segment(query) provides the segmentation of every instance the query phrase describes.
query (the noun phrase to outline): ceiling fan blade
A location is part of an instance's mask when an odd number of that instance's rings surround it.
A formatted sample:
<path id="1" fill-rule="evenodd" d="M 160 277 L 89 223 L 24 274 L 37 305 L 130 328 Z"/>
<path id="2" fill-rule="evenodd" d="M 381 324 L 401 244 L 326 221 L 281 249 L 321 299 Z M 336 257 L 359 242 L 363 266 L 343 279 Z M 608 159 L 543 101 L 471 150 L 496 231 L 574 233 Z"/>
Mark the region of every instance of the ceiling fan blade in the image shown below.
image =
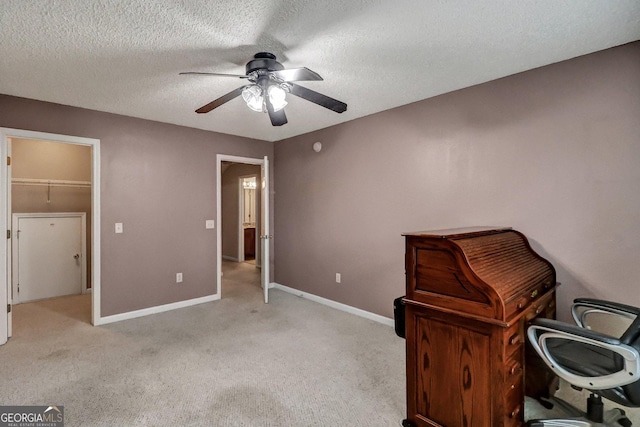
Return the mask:
<path id="1" fill-rule="evenodd" d="M 341 113 L 347 110 L 347 104 L 327 96 L 306 88 L 289 82 L 290 89 L 290 93 L 336 112 Z"/>
<path id="2" fill-rule="evenodd" d="M 269 117 L 273 126 L 281 126 L 287 123 L 288 121 L 285 114 L 284 109 L 280 109 L 279 111 L 275 111 L 271 102 L 267 96 L 265 100 L 266 102 L 267 109 Z"/>
<path id="3" fill-rule="evenodd" d="M 196 110 L 196 113 L 202 114 L 203 113 L 207 113 L 216 108 L 233 99 L 238 96 L 240 96 L 245 86 L 242 86 L 213 101 Z"/>
<path id="4" fill-rule="evenodd" d="M 323 80 L 321 76 L 315 72 L 305 67 L 301 67 L 303 68 L 286 69 L 278 71 L 273 71 L 272 73 L 284 81 L 290 82 L 295 81 L 319 81 Z"/>
<path id="5" fill-rule="evenodd" d="M 179 75 L 200 75 L 213 76 L 232 77 L 244 79 L 248 78 L 248 76 L 244 75 L 227 74 L 221 73 L 199 72 L 180 72 Z"/>

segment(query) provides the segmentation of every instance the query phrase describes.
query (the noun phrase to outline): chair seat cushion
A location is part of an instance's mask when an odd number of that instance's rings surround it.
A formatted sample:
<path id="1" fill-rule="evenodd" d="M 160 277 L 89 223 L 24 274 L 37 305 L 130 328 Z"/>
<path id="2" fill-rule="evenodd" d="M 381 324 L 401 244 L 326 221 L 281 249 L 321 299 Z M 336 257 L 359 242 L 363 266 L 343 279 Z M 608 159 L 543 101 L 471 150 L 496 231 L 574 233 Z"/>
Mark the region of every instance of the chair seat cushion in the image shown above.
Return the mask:
<path id="1" fill-rule="evenodd" d="M 549 338 L 546 343 L 550 352 L 563 368 L 576 375 L 594 377 L 607 375 L 619 371 L 623 368 L 623 362 L 620 355 L 612 351 L 581 342 L 562 339 Z M 595 392 L 605 398 L 628 407 L 640 407 L 640 382 L 636 382 L 629 385 L 609 389 L 601 390 L 594 388 L 590 390 Z"/>

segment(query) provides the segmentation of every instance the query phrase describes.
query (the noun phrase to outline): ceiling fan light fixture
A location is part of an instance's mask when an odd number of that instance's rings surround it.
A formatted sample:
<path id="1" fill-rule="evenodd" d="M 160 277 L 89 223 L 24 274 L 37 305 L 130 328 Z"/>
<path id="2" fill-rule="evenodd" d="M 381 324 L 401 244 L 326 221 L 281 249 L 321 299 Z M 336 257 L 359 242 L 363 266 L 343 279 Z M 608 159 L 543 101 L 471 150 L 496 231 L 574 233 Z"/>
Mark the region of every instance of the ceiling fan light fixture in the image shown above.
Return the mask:
<path id="1" fill-rule="evenodd" d="M 241 95 L 248 107 L 254 111 L 268 113 L 272 126 L 282 126 L 288 122 L 283 108 L 288 105 L 286 98 L 288 93 L 338 113 L 344 113 L 347 109 L 347 104 L 330 97 L 298 85 L 293 82 L 304 81 L 322 81 L 322 77 L 315 72 L 305 67 L 285 69 L 283 65 L 277 61 L 274 54 L 266 52 L 260 52 L 254 55 L 254 59 L 246 63 L 246 75 L 227 74 L 204 72 L 183 72 L 179 74 L 220 76 L 245 79 L 249 84 L 241 86 L 199 108 L 195 112 L 199 114 L 207 113 Z"/>
<path id="2" fill-rule="evenodd" d="M 282 109 L 288 104 L 286 100 L 286 91 L 279 85 L 271 85 L 268 89 L 268 93 L 269 99 L 273 107 L 276 112 Z"/>
<path id="3" fill-rule="evenodd" d="M 245 102 L 250 109 L 257 112 L 263 112 L 263 98 L 261 86 L 254 84 L 245 87 L 242 91 L 242 97 Z"/>

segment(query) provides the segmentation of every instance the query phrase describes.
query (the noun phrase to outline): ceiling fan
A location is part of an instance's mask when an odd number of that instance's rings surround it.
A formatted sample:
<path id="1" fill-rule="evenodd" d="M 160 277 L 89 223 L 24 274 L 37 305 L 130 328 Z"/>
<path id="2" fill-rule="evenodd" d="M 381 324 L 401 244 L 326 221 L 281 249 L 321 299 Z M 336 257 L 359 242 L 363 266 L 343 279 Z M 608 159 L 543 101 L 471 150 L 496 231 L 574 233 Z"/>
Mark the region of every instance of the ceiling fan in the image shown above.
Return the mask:
<path id="1" fill-rule="evenodd" d="M 241 75 L 201 72 L 181 72 L 180 75 L 202 75 L 231 77 L 249 80 L 250 84 L 244 85 L 197 109 L 196 113 L 207 113 L 229 101 L 241 95 L 248 107 L 255 111 L 268 113 L 273 126 L 280 126 L 288 123 L 283 107 L 287 105 L 286 98 L 287 92 L 336 112 L 341 113 L 347 110 L 347 104 L 327 96 L 293 83 L 297 81 L 322 81 L 322 77 L 315 72 L 305 67 L 289 69 L 285 69 L 283 65 L 276 60 L 276 56 L 268 52 L 259 52 L 246 65 L 246 75 Z"/>

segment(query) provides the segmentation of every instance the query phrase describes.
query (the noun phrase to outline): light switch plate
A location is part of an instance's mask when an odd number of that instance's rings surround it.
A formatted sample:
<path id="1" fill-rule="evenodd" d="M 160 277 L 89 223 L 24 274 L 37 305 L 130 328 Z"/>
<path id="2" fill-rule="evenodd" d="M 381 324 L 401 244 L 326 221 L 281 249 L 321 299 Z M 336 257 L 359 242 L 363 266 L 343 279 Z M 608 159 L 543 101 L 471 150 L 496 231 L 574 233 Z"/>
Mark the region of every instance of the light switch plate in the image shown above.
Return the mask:
<path id="1" fill-rule="evenodd" d="M 117 233 L 118 234 L 123 233 L 123 223 L 115 223 L 115 233 Z"/>
<path id="2" fill-rule="evenodd" d="M 215 227 L 215 221 L 213 220 L 206 220 L 206 221 L 205 225 L 206 229 L 214 229 Z"/>

